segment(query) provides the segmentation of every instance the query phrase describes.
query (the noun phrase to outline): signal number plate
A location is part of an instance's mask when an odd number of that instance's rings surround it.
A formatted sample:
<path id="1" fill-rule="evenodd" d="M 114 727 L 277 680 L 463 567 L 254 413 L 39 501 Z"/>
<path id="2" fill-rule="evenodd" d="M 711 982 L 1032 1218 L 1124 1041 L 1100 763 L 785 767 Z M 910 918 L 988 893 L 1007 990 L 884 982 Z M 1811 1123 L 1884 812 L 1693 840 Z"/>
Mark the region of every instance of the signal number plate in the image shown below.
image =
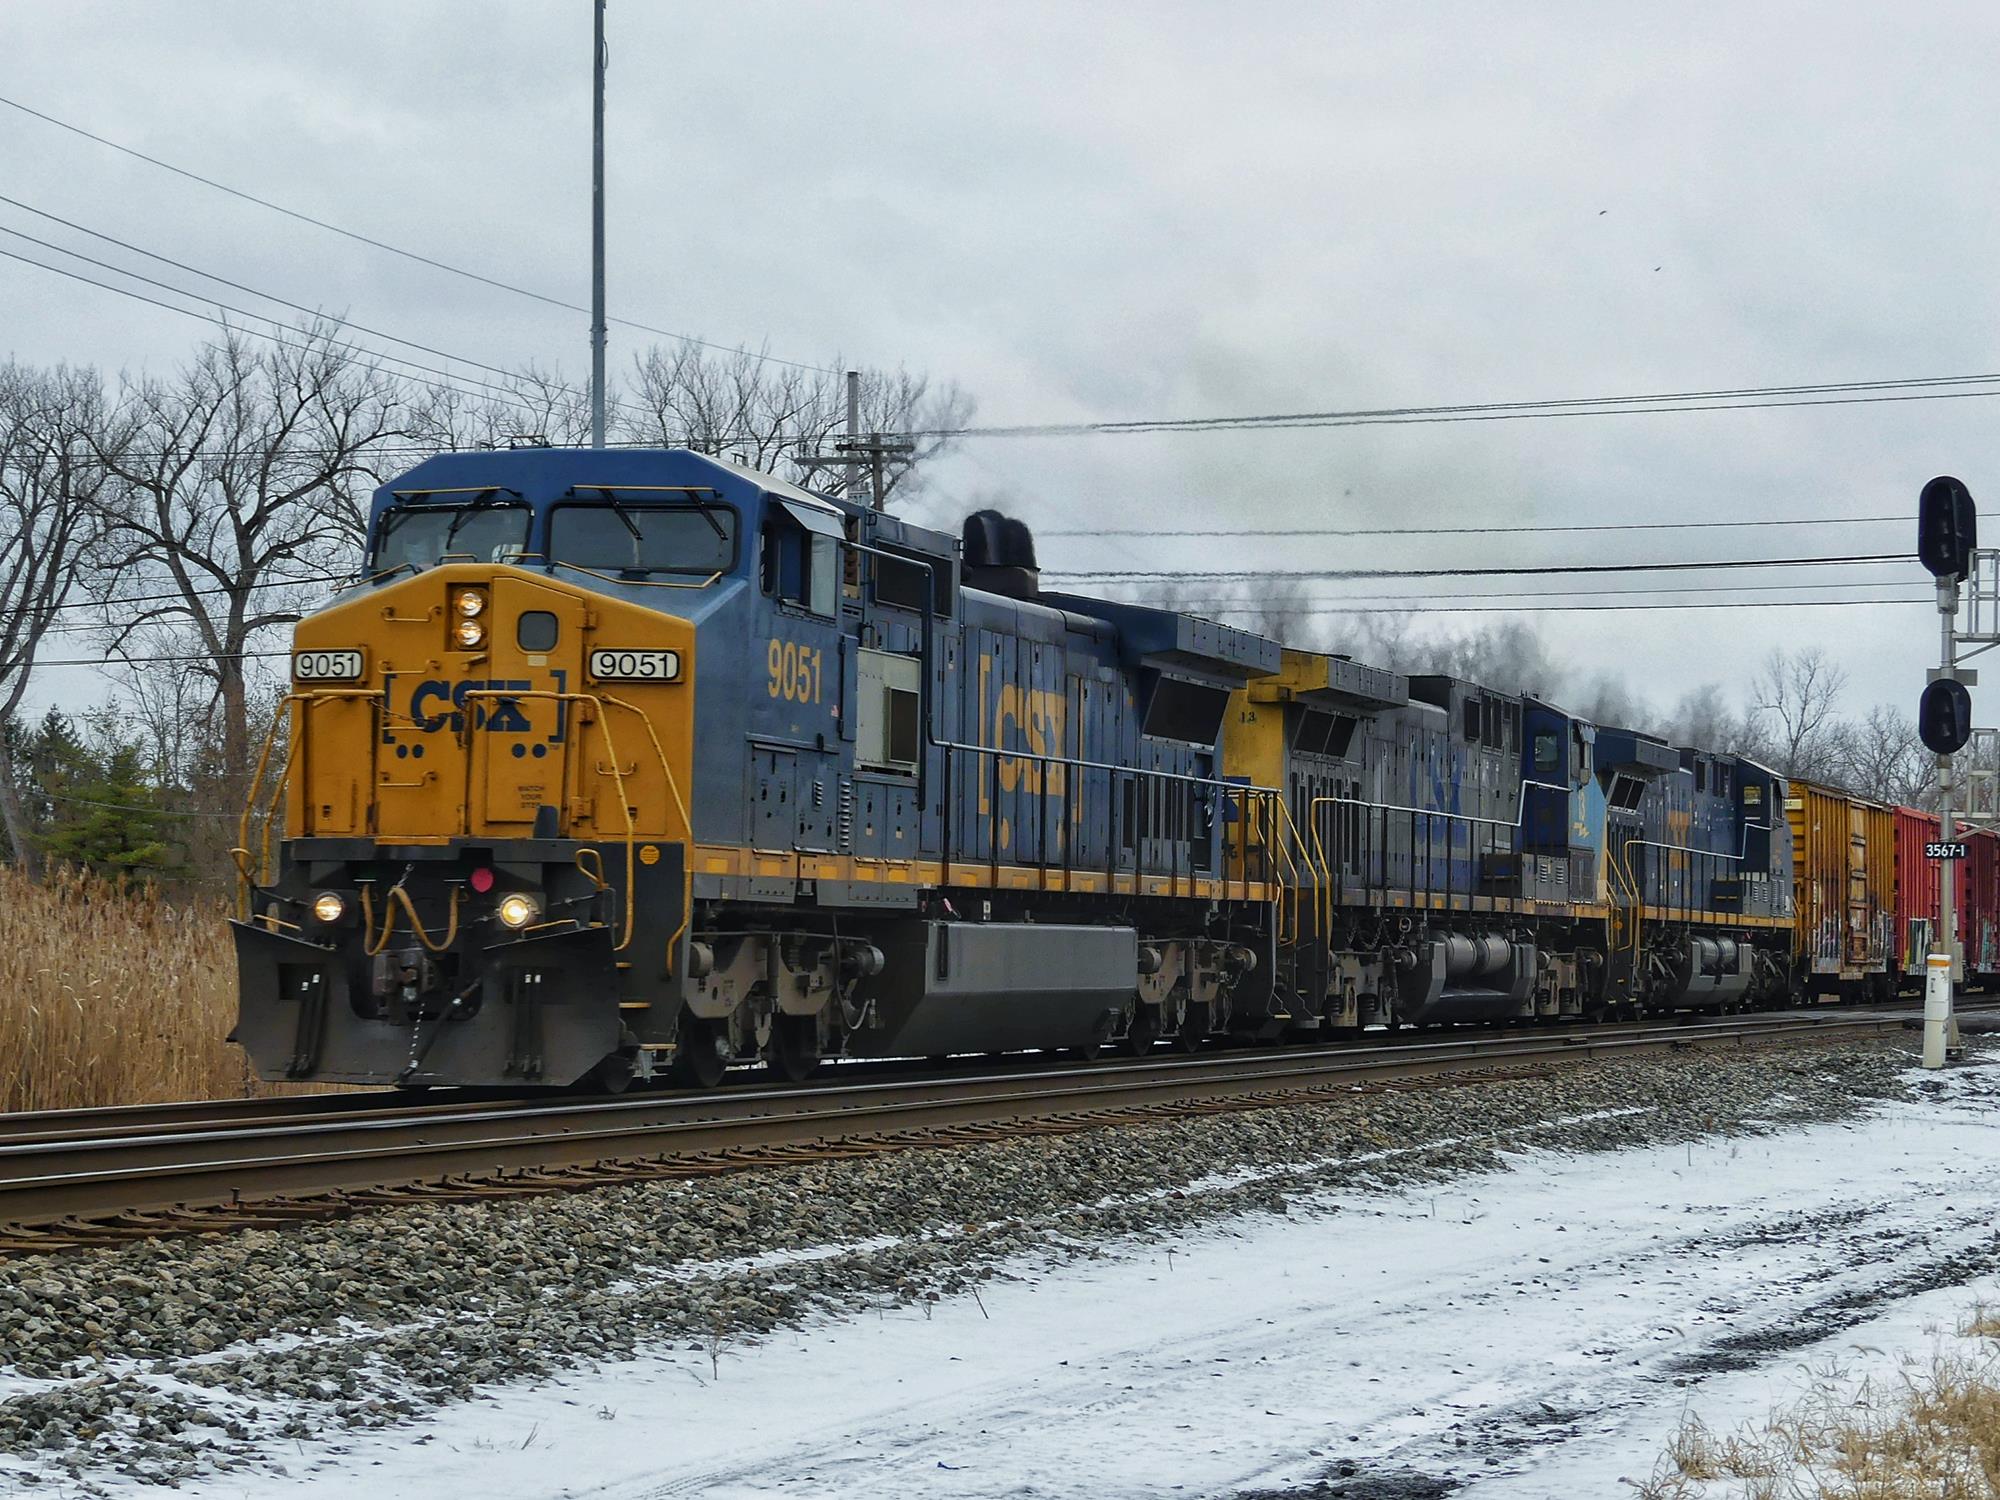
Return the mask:
<path id="1" fill-rule="evenodd" d="M 1944 860 L 1963 859 L 1967 857 L 1967 843 L 1960 841 L 1928 841 L 1925 845 L 1925 857 L 1934 860 Z"/>
<path id="2" fill-rule="evenodd" d="M 345 681 L 361 678 L 363 671 L 363 653 L 358 650 L 320 650 L 316 651 L 298 651 L 293 654 L 293 677 L 300 681 Z"/>
<path id="3" fill-rule="evenodd" d="M 680 674 L 680 658 L 678 652 L 659 650 L 622 650 L 606 648 L 592 650 L 588 659 L 589 672 L 593 679 L 668 682 L 676 680 Z"/>

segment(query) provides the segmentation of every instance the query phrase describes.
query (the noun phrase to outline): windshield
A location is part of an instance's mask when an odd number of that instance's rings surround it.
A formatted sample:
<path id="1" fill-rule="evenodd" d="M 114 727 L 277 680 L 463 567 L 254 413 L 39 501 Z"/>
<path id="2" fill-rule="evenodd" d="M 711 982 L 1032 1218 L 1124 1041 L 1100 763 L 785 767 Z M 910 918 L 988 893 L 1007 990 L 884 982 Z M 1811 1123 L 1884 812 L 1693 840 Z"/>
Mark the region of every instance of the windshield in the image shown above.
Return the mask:
<path id="1" fill-rule="evenodd" d="M 530 518 L 529 509 L 516 503 L 485 505 L 442 505 L 402 506 L 387 511 L 383 516 L 371 567 L 378 573 L 406 565 L 421 569 L 449 558 L 490 562 L 511 561 L 526 551 Z"/>
<path id="2" fill-rule="evenodd" d="M 551 560 L 601 572 L 666 572 L 707 576 L 732 570 L 736 553 L 736 514 L 730 507 L 710 505 L 649 506 L 626 504 L 574 504 L 558 506 L 551 514 L 549 548 Z"/>

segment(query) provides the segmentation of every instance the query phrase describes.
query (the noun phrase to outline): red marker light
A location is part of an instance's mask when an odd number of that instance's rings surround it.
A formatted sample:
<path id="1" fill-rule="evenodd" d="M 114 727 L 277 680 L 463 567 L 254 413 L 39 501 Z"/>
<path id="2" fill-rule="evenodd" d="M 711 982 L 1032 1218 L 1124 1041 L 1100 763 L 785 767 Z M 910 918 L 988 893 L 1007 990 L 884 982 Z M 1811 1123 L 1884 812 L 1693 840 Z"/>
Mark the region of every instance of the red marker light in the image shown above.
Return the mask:
<path id="1" fill-rule="evenodd" d="M 491 891 L 495 883 L 494 871 L 488 867 L 474 868 L 469 877 L 469 884 L 476 893 L 484 894 Z"/>

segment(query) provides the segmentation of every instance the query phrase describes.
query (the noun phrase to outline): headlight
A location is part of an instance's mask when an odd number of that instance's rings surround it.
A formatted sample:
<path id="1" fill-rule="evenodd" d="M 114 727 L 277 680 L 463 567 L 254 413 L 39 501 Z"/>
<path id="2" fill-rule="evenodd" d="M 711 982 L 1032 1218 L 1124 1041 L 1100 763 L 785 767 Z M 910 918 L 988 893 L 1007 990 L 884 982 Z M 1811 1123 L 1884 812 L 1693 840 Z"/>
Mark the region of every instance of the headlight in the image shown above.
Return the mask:
<path id="1" fill-rule="evenodd" d="M 462 619 L 454 627 L 453 636 L 455 643 L 462 648 L 471 649 L 480 646 L 485 638 L 485 626 L 476 620 L 470 619 Z"/>
<path id="2" fill-rule="evenodd" d="M 460 590 L 455 596 L 453 602 L 455 612 L 462 617 L 469 619 L 482 613 L 486 605 L 486 599 L 481 591 L 473 589 Z"/>
<path id="3" fill-rule="evenodd" d="M 497 914 L 502 924 L 511 929 L 521 929 L 533 922 L 540 915 L 540 907 L 533 897 L 515 892 L 503 898 L 497 906 Z"/>
<path id="4" fill-rule="evenodd" d="M 346 912 L 346 899 L 337 892 L 328 891 L 319 893 L 313 901 L 311 910 L 315 919 L 322 924 L 332 924 L 338 922 Z"/>

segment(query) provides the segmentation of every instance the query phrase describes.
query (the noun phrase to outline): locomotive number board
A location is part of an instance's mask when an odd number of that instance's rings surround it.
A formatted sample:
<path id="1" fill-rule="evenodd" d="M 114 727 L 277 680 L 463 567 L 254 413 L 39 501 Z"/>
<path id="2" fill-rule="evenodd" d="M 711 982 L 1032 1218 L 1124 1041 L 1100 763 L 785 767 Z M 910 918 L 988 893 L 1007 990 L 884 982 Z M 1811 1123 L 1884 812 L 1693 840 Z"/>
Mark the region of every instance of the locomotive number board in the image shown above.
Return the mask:
<path id="1" fill-rule="evenodd" d="M 360 678 L 363 672 L 364 659 L 361 650 L 344 649 L 340 650 L 308 650 L 293 652 L 293 675 L 296 681 L 348 681 Z"/>
<path id="2" fill-rule="evenodd" d="M 599 681 L 624 681 L 669 682 L 679 678 L 681 667 L 679 652 L 665 650 L 626 650 L 601 648 L 590 651 L 588 659 L 589 675 Z"/>
<path id="3" fill-rule="evenodd" d="M 1934 860 L 1946 860 L 1963 859 L 1967 857 L 1967 844 L 1962 841 L 1928 841 L 1925 845 L 1925 857 Z"/>

